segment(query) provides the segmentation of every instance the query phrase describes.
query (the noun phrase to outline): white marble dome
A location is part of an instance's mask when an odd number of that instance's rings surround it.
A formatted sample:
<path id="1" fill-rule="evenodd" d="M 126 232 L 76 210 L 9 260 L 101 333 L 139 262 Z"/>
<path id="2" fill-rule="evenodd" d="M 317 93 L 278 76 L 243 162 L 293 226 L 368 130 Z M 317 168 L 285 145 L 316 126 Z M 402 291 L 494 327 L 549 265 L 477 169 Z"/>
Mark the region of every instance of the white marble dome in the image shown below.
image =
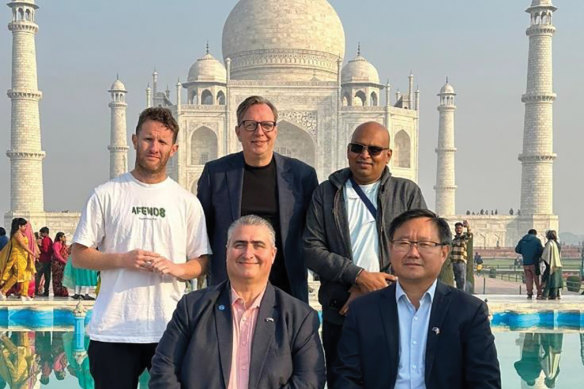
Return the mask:
<path id="1" fill-rule="evenodd" d="M 110 89 L 110 91 L 126 91 L 125 85 L 118 79 L 116 79 L 112 85 Z"/>
<path id="2" fill-rule="evenodd" d="M 341 74 L 341 84 L 352 83 L 370 83 L 379 84 L 379 75 L 377 69 L 362 56 L 358 53 L 357 57 L 347 63 L 343 68 Z"/>
<path id="3" fill-rule="evenodd" d="M 447 80 L 446 83 L 440 90 L 440 94 L 455 94 L 454 88 L 453 88 L 451 84 L 447 83 L 449 82 Z"/>
<path id="4" fill-rule="evenodd" d="M 191 67 L 188 74 L 188 82 L 213 82 L 226 83 L 226 68 L 217 60 L 211 54 L 207 53 L 206 55 L 196 61 Z"/>
<path id="5" fill-rule="evenodd" d="M 345 44 L 345 37 L 342 24 L 335 10 L 326 0 L 295 0 L 277 1 L 255 0 L 239 0 L 229 15 L 224 26 L 222 40 L 223 57 L 231 59 L 231 78 L 242 80 L 308 81 L 314 79 L 325 81 L 336 81 L 338 71 L 337 61 L 344 58 Z"/>

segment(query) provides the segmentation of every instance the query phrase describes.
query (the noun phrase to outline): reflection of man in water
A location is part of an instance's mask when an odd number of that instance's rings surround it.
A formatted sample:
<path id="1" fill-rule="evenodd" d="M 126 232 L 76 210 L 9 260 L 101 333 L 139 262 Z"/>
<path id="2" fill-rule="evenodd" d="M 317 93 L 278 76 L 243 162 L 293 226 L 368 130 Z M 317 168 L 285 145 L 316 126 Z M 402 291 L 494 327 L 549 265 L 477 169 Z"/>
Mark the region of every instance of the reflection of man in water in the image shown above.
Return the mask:
<path id="1" fill-rule="evenodd" d="M 549 388 L 555 388 L 555 381 L 559 374 L 560 370 L 559 368 L 561 352 L 562 352 L 563 334 L 561 333 L 547 333 L 545 334 L 540 334 L 541 338 L 541 345 L 543 353 L 541 360 L 541 366 L 545 375 L 544 384 Z"/>
<path id="2" fill-rule="evenodd" d="M 526 382 L 528 386 L 534 386 L 536 380 L 540 375 L 542 369 L 540 364 L 539 357 L 540 341 L 539 334 L 535 333 L 527 333 L 524 338 L 520 361 L 514 362 L 514 366 L 521 379 Z"/>
<path id="3" fill-rule="evenodd" d="M 563 340 L 563 334 L 559 333 L 529 333 L 525 335 L 523 345 L 521 359 L 514 364 L 517 373 L 528 386 L 534 386 L 537 380 L 541 384 L 541 379 L 539 379 L 543 370 L 543 382 L 547 388 L 554 388 L 556 380 L 560 371 L 559 366 Z M 584 338 L 581 333 L 581 343 L 584 342 Z M 584 351 L 582 351 L 582 359 L 584 364 Z"/>

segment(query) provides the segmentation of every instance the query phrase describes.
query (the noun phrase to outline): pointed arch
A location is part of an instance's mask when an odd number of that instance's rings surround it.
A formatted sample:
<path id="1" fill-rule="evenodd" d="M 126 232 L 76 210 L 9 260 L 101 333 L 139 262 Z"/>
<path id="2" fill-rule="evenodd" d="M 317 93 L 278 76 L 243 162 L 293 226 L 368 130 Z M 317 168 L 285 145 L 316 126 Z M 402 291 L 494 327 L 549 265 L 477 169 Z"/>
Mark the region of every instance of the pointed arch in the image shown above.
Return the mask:
<path id="1" fill-rule="evenodd" d="M 371 92 L 370 97 L 370 105 L 373 106 L 378 106 L 378 98 L 376 92 Z"/>
<path id="2" fill-rule="evenodd" d="M 286 121 L 282 121 L 278 123 L 278 135 L 275 146 L 275 151 L 284 155 L 299 159 L 312 166 L 315 166 L 316 160 L 316 153 L 315 144 L 310 135 L 306 131 L 291 123 Z"/>
<path id="3" fill-rule="evenodd" d="M 355 94 L 353 101 L 353 105 L 356 106 L 365 106 L 366 102 L 366 96 L 364 92 L 362 91 L 357 91 Z"/>
<path id="4" fill-rule="evenodd" d="M 203 165 L 207 162 L 217 158 L 218 145 L 217 136 L 212 130 L 207 127 L 200 127 L 192 133 L 190 145 L 191 155 L 190 162 L 191 160 L 191 165 Z"/>
<path id="5" fill-rule="evenodd" d="M 208 90 L 204 90 L 201 95 L 201 104 L 204 105 L 213 105 L 213 94 Z"/>
<path id="6" fill-rule="evenodd" d="M 225 93 L 223 91 L 219 91 L 217 94 L 217 96 L 216 100 L 218 105 L 225 105 Z"/>
<path id="7" fill-rule="evenodd" d="M 404 130 L 400 130 L 395 136 L 394 143 L 393 157 L 394 163 L 396 167 L 407 168 L 411 168 L 411 142 L 410 137 Z"/>

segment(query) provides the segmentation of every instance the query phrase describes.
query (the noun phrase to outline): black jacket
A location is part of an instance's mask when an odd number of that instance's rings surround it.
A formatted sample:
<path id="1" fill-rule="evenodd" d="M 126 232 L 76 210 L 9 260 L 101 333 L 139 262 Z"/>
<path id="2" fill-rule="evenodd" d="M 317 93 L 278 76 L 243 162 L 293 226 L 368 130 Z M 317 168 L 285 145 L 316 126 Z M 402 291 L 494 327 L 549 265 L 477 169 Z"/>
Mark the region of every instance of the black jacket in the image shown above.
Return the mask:
<path id="1" fill-rule="evenodd" d="M 349 298 L 349 289 L 354 283 L 361 268 L 353 264 L 349 227 L 343 191 L 343 187 L 352 173 L 346 168 L 333 173 L 315 190 L 307 214 L 304 241 L 305 258 L 308 268 L 316 273 L 320 279 L 319 301 L 323 309 L 323 319 L 336 324 L 342 324 L 343 318 L 338 312 Z M 416 184 L 408 179 L 393 177 L 386 166 L 381 177 L 377 203 L 377 226 L 380 256 L 380 269 L 387 272 L 389 268 L 389 253 L 387 231 L 392 220 L 408 209 L 427 208 L 420 189 Z"/>

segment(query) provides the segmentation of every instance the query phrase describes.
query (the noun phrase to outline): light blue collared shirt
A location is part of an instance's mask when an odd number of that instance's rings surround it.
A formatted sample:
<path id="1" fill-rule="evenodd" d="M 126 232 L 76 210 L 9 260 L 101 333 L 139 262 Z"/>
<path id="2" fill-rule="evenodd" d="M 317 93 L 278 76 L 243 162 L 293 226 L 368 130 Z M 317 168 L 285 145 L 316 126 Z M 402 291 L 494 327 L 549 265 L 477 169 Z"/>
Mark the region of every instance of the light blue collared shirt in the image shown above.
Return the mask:
<path id="1" fill-rule="evenodd" d="M 395 389 L 425 389 L 425 356 L 429 322 L 432 304 L 434 297 L 437 281 L 435 281 L 424 294 L 421 299 L 419 309 L 415 308 L 401 287 L 399 281 L 396 284 L 396 299 L 398 314 L 400 339 L 399 340 L 399 363 Z"/>

